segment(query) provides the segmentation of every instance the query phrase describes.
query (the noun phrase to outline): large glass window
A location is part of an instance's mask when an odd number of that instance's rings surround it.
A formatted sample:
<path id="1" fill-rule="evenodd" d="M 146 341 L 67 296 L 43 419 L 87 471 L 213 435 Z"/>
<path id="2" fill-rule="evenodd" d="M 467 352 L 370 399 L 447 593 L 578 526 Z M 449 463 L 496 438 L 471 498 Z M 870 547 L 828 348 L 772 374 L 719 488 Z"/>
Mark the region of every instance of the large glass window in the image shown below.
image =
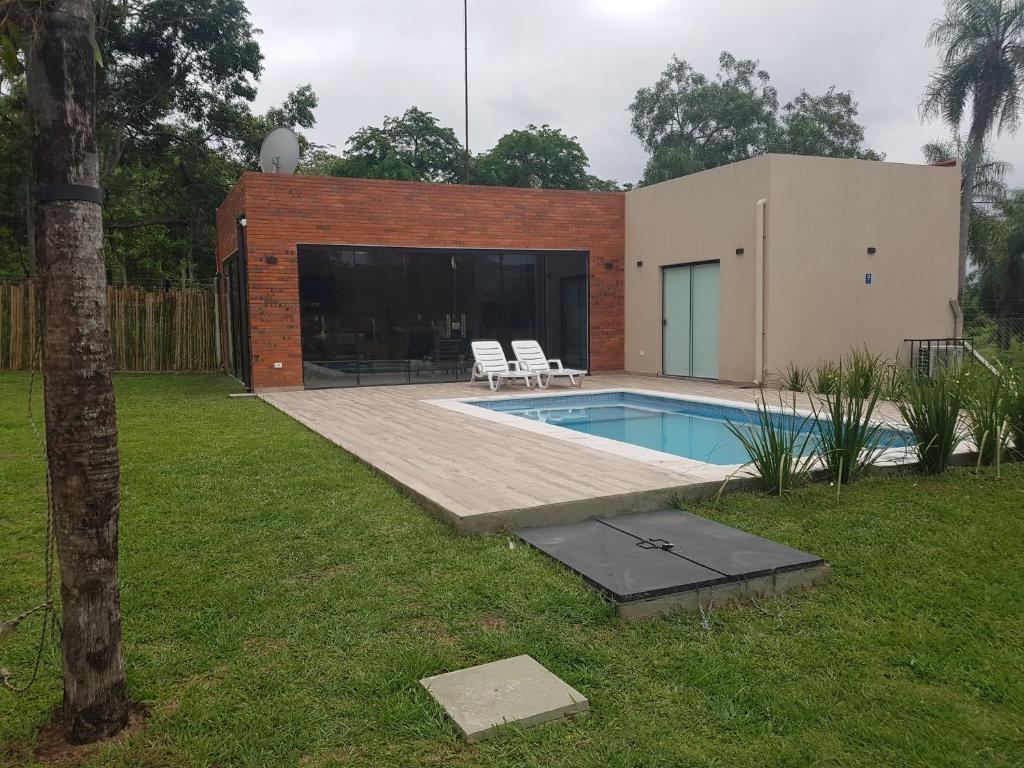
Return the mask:
<path id="1" fill-rule="evenodd" d="M 472 370 L 471 339 L 498 339 L 511 356 L 511 339 L 538 339 L 550 357 L 561 357 L 565 366 L 586 367 L 588 318 L 587 277 L 588 255 L 584 252 L 525 252 L 378 248 L 341 246 L 299 245 L 298 256 L 304 382 L 308 388 L 466 380 Z"/>

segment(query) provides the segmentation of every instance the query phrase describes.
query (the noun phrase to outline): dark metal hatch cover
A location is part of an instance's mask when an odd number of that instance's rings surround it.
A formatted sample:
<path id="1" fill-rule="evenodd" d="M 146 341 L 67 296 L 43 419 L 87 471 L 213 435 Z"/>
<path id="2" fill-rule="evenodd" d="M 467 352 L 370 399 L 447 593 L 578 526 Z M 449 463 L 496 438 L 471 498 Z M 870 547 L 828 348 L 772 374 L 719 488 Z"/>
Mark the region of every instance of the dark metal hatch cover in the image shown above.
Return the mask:
<path id="1" fill-rule="evenodd" d="M 686 512 L 666 510 L 617 518 L 590 520 L 578 523 L 522 530 L 518 534 L 523 540 L 567 566 L 616 602 L 628 602 L 754 578 L 770 574 L 815 567 L 823 563 L 821 558 Z"/>

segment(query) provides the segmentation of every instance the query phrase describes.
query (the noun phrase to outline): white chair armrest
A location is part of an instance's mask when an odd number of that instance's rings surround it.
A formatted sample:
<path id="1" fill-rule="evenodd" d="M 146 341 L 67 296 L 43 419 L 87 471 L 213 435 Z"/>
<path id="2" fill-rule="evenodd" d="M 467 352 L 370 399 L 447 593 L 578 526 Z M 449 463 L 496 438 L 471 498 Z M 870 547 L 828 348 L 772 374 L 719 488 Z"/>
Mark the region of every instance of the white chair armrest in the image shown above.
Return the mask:
<path id="1" fill-rule="evenodd" d="M 547 361 L 549 365 L 554 365 L 557 369 L 562 370 L 563 366 L 561 359 L 550 359 Z"/>

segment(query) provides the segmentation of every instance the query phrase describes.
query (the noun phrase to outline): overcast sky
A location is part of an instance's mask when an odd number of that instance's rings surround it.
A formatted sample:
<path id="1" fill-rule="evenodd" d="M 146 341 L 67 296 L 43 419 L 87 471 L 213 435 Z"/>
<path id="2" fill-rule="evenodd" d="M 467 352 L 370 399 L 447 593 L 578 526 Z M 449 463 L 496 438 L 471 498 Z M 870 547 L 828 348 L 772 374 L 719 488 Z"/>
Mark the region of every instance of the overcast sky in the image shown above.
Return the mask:
<path id="1" fill-rule="evenodd" d="M 470 147 L 475 153 L 490 148 L 503 133 L 530 123 L 547 123 L 577 137 L 588 154 L 594 175 L 625 182 L 639 179 L 646 156 L 629 130 L 628 106 L 638 88 L 653 84 L 674 53 L 709 75 L 717 70 L 718 53 L 726 49 L 738 57 L 758 59 L 768 72 L 783 104 L 803 88 L 817 94 L 832 86 L 855 93 L 868 146 L 885 153 L 889 161 L 920 163 L 922 143 L 948 132 L 939 124 L 923 125 L 918 116 L 920 94 L 938 60 L 936 51 L 924 46 L 929 24 L 943 10 L 939 0 L 544 0 L 469 0 Z M 347 138 L 361 125 L 376 124 L 414 104 L 435 114 L 442 123 L 463 133 L 462 0 L 247 0 L 266 60 L 257 106 L 260 110 L 280 101 L 295 86 L 310 82 L 321 100 L 312 140 L 342 149 Z M 995 154 L 1016 166 L 1010 181 L 1024 187 L 1024 134 L 1000 139 Z"/>

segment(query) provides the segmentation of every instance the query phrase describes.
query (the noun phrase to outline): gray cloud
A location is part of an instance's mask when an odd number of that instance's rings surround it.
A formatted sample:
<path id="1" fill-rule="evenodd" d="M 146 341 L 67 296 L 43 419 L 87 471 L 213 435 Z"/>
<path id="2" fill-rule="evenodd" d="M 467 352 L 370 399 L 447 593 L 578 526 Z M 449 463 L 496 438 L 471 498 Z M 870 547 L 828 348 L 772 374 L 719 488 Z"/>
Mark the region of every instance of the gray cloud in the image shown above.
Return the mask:
<path id="1" fill-rule="evenodd" d="M 774 0 L 768 3 L 745 0 L 470 0 L 470 144 L 474 152 L 489 148 L 506 131 L 531 123 L 548 123 L 578 137 L 590 157 L 595 175 L 634 182 L 640 175 L 646 156 L 630 133 L 626 109 L 637 89 L 654 81 L 674 52 L 705 72 L 715 71 L 720 50 L 762 61 L 785 103 L 802 88 L 818 93 L 832 85 L 855 92 L 869 145 L 896 162 L 921 162 L 920 145 L 947 132 L 939 123 L 922 124 L 917 111 L 921 92 L 937 62 L 937 52 L 924 46 L 929 24 L 943 9 L 940 0 Z M 258 105 L 259 109 L 280 101 L 294 86 L 310 81 L 320 98 L 314 140 L 341 148 L 354 130 L 414 104 L 431 112 L 462 135 L 462 3 L 458 0 L 291 0 L 248 0 L 254 23 L 263 30 L 260 40 L 266 58 Z M 1015 165 L 1012 181 L 1024 186 L 1024 147 L 1005 135 L 994 145 L 997 155 Z"/>

